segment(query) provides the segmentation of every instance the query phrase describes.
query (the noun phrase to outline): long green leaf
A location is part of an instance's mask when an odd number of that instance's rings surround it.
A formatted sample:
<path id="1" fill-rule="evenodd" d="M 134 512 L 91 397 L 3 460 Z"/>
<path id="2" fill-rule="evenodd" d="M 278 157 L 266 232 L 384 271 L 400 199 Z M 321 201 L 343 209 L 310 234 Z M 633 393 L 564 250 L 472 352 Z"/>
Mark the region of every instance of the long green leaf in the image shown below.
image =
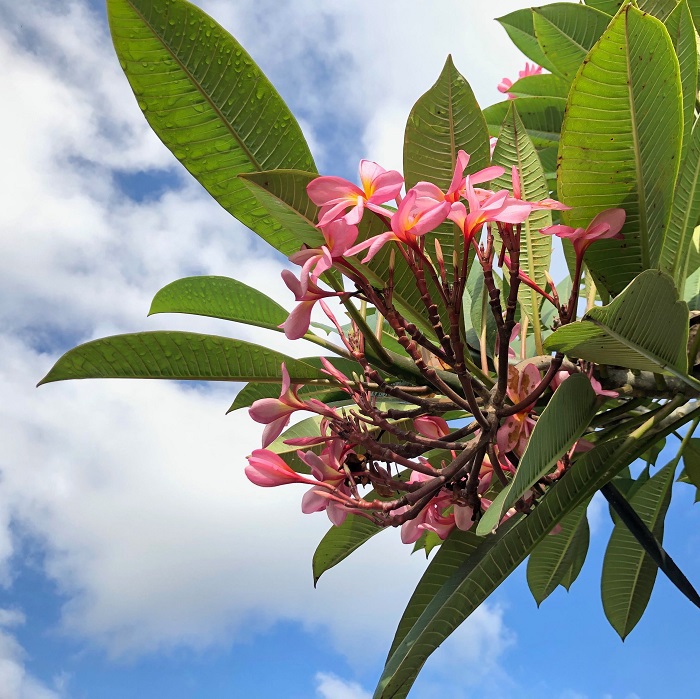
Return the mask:
<path id="1" fill-rule="evenodd" d="M 604 610 L 607 618 L 623 640 L 639 621 L 648 603 L 655 581 L 658 568 L 621 521 L 615 526 L 605 554 L 601 582 L 601 591 Z M 663 540 L 664 518 L 670 502 L 676 463 L 675 459 L 641 486 L 632 498 L 630 504 L 659 541 Z"/>
<path id="2" fill-rule="evenodd" d="M 491 183 L 492 189 L 511 189 L 511 166 L 517 167 L 520 177 L 522 196 L 523 200 L 535 202 L 546 198 L 549 194 L 546 177 L 534 146 L 526 131 L 518 113 L 517 100 L 513 100 L 500 131 L 493 155 L 493 163 L 505 167 L 506 173 Z M 552 224 L 551 211 L 534 211 L 524 223 L 521 230 L 520 268 L 543 289 L 547 282 L 545 274 L 549 270 L 552 248 L 552 237 L 540 234 L 538 230 Z M 527 286 L 521 285 L 518 295 L 518 299 L 523 309 L 532 322 L 536 337 L 541 335 L 539 307 L 540 308 L 542 297 Z"/>
<path id="3" fill-rule="evenodd" d="M 595 414 L 598 402 L 588 377 L 582 374 L 574 374 L 564 381 L 558 388 L 541 414 L 533 430 L 514 477 L 510 484 L 499 495 L 480 520 L 477 530 L 477 534 L 486 535 L 497 526 L 505 512 L 530 488 L 542 477 L 552 471 L 557 462 L 581 436 Z"/>
<path id="4" fill-rule="evenodd" d="M 517 99 L 518 113 L 534 145 L 539 149 L 558 144 L 563 121 L 566 102 L 565 98 L 544 96 L 542 97 L 521 97 Z M 511 106 L 511 101 L 507 100 L 490 106 L 483 111 L 491 136 L 497 136 Z"/>
<path id="5" fill-rule="evenodd" d="M 421 667 L 435 648 L 497 588 L 559 521 L 659 439 L 691 420 L 700 412 L 699 408 L 685 407 L 675 417 L 658 421 L 647 436 L 613 441 L 600 445 L 580 458 L 557 484 L 552 488 L 529 516 L 521 518 L 517 515 L 498 530 L 496 534 L 485 539 L 476 550 L 461 554 L 450 547 L 451 537 L 445 542 L 419 582 L 402 619 L 374 699 L 403 699 L 408 693 Z"/>
<path id="6" fill-rule="evenodd" d="M 642 11 L 650 14 L 663 21 L 670 15 L 676 6 L 678 0 L 637 0 L 637 5 Z"/>
<path id="7" fill-rule="evenodd" d="M 590 529 L 587 517 L 584 517 L 576 531 L 570 545 L 568 556 L 569 562 L 568 567 L 560 577 L 559 584 L 568 591 L 579 575 L 587 556 L 590 542 Z"/>
<path id="8" fill-rule="evenodd" d="M 203 11 L 185 0 L 107 0 L 107 10 L 113 41 L 121 64 L 147 120 L 157 135 L 190 172 L 225 209 L 276 247 L 289 246 L 289 232 L 283 230 L 280 237 L 272 233 L 264 211 L 237 176 L 242 173 L 283 168 L 313 172 L 315 166 L 300 127 L 275 89 L 236 40 Z"/>
<path id="9" fill-rule="evenodd" d="M 546 599 L 565 578 L 569 574 L 573 574 L 572 566 L 579 551 L 578 546 L 588 529 L 586 513 L 589 502 L 585 501 L 578 506 L 560 522 L 560 530 L 556 533 L 550 533 L 535 549 L 529 557 L 527 568 L 527 579 L 530 590 L 538 606 Z"/>
<path id="10" fill-rule="evenodd" d="M 613 294 L 619 293 L 640 271 L 657 265 L 668 222 L 680 157 L 683 120 L 679 64 L 668 33 L 659 20 L 628 5 L 618 14 L 590 53 L 573 83 L 569 95 L 559 148 L 559 198 L 574 209 L 562 214 L 567 225 L 586 227 L 597 213 L 608 208 L 623 207 L 627 213 L 622 240 L 603 240 L 592 246 L 586 256 L 586 262 L 600 284 Z"/>
<path id="11" fill-rule="evenodd" d="M 223 319 L 275 330 L 287 319 L 288 311 L 260 291 L 234 279 L 220 276 L 198 276 L 184 278 L 171 283 L 161 289 L 154 298 L 148 315 L 160 313 L 184 313 Z"/>
<path id="12" fill-rule="evenodd" d="M 535 34 L 540 47 L 549 60 L 555 67 L 557 72 L 570 81 L 574 78 L 587 54 L 606 29 L 611 18 L 605 13 L 585 5 L 579 5 L 568 2 L 559 2 L 532 9 Z"/>
<path id="13" fill-rule="evenodd" d="M 689 315 L 687 304 L 679 299 L 671 277 L 657 270 L 647 270 L 638 276 L 626 289 L 607 306 L 593 308 L 585 314 L 582 321 L 561 327 L 546 339 L 544 347 L 548 350 L 557 350 L 571 356 L 598 363 L 656 372 L 665 372 L 676 376 L 692 387 L 696 387 L 696 380 L 687 375 L 687 346 Z"/>
<path id="14" fill-rule="evenodd" d="M 299 383 L 328 378 L 314 367 L 270 349 L 240 340 L 223 337 L 185 332 L 155 331 L 113 336 L 88 342 L 71 349 L 61 357 L 39 384 L 71 379 L 100 378 L 135 378 L 217 381 L 249 381 L 281 383 L 281 365 L 284 361 L 292 380 Z"/>
<path id="15" fill-rule="evenodd" d="M 531 9 L 520 9 L 496 19 L 502 25 L 513 42 L 522 53 L 539 65 L 552 72 L 556 72 L 556 67 L 551 63 L 543 52 L 536 38 L 532 13 Z"/>
<path id="16" fill-rule="evenodd" d="M 679 174 L 672 207 L 669 225 L 661 253 L 660 268 L 672 275 L 679 290 L 683 295 L 690 256 L 689 252 L 693 239 L 694 231 L 700 217 L 700 116 L 691 130 L 690 141 Z"/>
<path id="17" fill-rule="evenodd" d="M 586 5 L 606 13 L 610 16 L 614 16 L 619 10 L 625 0 L 586 0 Z"/>

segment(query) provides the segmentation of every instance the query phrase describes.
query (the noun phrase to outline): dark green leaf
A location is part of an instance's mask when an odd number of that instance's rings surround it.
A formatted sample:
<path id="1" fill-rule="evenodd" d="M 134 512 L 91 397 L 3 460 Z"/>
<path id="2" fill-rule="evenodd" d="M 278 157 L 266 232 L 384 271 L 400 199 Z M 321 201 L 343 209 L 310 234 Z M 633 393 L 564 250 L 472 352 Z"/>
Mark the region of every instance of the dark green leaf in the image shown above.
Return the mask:
<path id="1" fill-rule="evenodd" d="M 568 95 L 569 85 L 566 81 L 552 74 L 540 74 L 525 77 L 518 80 L 508 89 L 508 93 L 521 97 L 528 96 L 534 96 L 555 97 L 566 99 Z"/>
<path id="2" fill-rule="evenodd" d="M 559 141 L 566 104 L 566 100 L 559 97 L 519 97 L 517 101 L 518 113 L 534 145 L 539 148 L 557 145 Z M 492 105 L 484 110 L 484 114 L 491 136 L 497 136 L 510 107 L 512 101 L 508 100 Z"/>
<path id="3" fill-rule="evenodd" d="M 552 72 L 556 72 L 556 69 L 547 58 L 543 52 L 537 40 L 535 33 L 532 12 L 530 9 L 520 9 L 496 19 L 506 31 L 513 42 L 522 53 L 539 65 Z"/>

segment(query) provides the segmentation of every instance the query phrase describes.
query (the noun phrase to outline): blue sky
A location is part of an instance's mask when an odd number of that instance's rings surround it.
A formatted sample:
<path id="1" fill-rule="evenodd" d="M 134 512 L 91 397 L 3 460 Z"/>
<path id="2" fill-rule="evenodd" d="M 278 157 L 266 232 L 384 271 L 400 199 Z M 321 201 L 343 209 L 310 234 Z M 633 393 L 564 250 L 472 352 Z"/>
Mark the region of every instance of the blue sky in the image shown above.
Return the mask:
<path id="1" fill-rule="evenodd" d="M 399 617 L 426 563 L 401 545 L 396 531 L 386 531 L 312 587 L 310 560 L 316 544 L 329 525 L 324 515 L 302 516 L 294 488 L 259 490 L 243 477 L 244 456 L 259 445 L 259 431 L 244 414 L 224 415 L 238 387 L 108 381 L 34 386 L 61 353 L 80 341 L 120 332 L 166 328 L 230 334 L 302 356 L 309 348 L 287 347 L 278 334 L 206 319 L 146 315 L 153 294 L 170 281 L 191 274 L 223 274 L 256 285 L 289 308 L 292 300 L 279 277 L 284 261 L 213 203 L 148 129 L 113 54 L 101 5 L 83 0 L 0 0 L 0 44 L 3 148 L 0 277 L 0 593 L 0 699 L 226 698 L 365 699 L 370 696 Z M 484 4 L 445 0 L 429 5 L 417 0 L 343 3 L 199 0 L 252 53 L 298 116 L 322 171 L 353 178 L 360 156 L 399 169 L 403 128 L 410 106 L 434 81 L 449 51 L 485 106 L 499 99 L 495 86 L 504 75 L 514 76 L 523 61 L 492 18 L 521 6 L 513 1 Z M 520 568 L 429 661 L 411 696 L 466 698 L 638 699 L 697 695 L 698 611 L 660 579 L 645 617 L 623 645 L 605 620 L 599 598 L 600 568 L 611 520 L 598 499 L 589 513 L 593 532 L 590 556 L 570 594 L 558 589 L 537 611 Z M 678 485 L 667 521 L 666 546 L 693 582 L 700 583 L 700 508 L 693 508 L 691 488 Z M 362 604 L 348 608 L 347 592 L 361 592 Z"/>

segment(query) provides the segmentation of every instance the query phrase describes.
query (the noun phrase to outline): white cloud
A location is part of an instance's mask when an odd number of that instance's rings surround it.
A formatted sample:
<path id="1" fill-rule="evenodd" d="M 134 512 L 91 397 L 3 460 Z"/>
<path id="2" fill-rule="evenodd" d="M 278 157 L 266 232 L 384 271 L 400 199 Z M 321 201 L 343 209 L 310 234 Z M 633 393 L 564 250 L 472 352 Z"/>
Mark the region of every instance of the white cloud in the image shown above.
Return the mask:
<path id="1" fill-rule="evenodd" d="M 11 585 L 13 556 L 22 550 L 10 527 L 44 544 L 46 572 L 69 599 L 63 614 L 63 630 L 99 643 L 115 654 L 135 654 L 181 644 L 203 646 L 249 635 L 247 620 L 255 614 L 258 628 L 284 617 L 327 632 L 357 665 L 361 653 L 382 653 L 425 562 L 410 556 L 393 531 L 378 537 L 312 588 L 310 562 L 315 545 L 329 525 L 322 516 L 302 517 L 295 488 L 258 490 L 243 477 L 244 455 L 258 445 L 260 430 L 243 414 L 224 417 L 235 387 L 221 386 L 205 391 L 171 384 L 101 381 L 33 387 L 57 357 L 44 348 L 112 333 L 165 327 L 235 334 L 296 355 L 311 351 L 298 344 L 290 348 L 279 334 L 189 317 L 144 317 L 154 292 L 173 279 L 192 273 L 231 274 L 289 305 L 289 295 L 279 278 L 281 259 L 258 243 L 184 174 L 179 190 L 139 204 L 127 199 L 115 184 L 114 173 L 179 167 L 147 126 L 130 93 L 99 18 L 78 1 L 14 3 L 0 1 L 0 51 L 2 90 L 13 95 L 13 108 L 0 111 L 6 161 L 14 165 L 0 172 L 4 200 L 0 215 L 3 254 L 0 258 L 0 375 L 2 442 L 0 494 L 0 571 L 4 585 Z M 503 64 L 482 62 L 485 19 L 456 0 L 443 5 L 448 45 L 419 34 L 425 19 L 423 2 L 400 3 L 324 6 L 306 1 L 275 7 L 275 22 L 251 1 L 202 3 L 237 34 L 272 75 L 280 78 L 284 95 L 298 103 L 312 140 L 318 140 L 330 113 L 342 114 L 346 127 L 353 119 L 359 140 L 354 150 L 399 166 L 396 153 L 408 108 L 436 77 L 448 49 L 458 54 L 458 63 L 483 95 L 501 77 L 510 56 L 501 30 L 492 23 L 487 27 Z M 513 642 L 498 607 L 482 606 L 445 647 L 476 668 L 486 667 L 476 637 L 494 660 Z M 336 611 L 341 588 L 363 589 L 370 570 L 378 585 L 349 625 Z M 305 55 L 313 45 L 315 73 L 305 70 Z M 319 65 L 333 75 L 319 90 Z M 32 42 L 22 41 L 8 29 L 21 26 Z M 386 41 L 386 25 L 406 40 Z"/>
<path id="2" fill-rule="evenodd" d="M 26 653 L 13 635 L 6 629 L 25 623 L 24 615 L 16 610 L 0 609 L 0 699 L 59 699 L 60 694 L 51 689 L 27 672 L 25 665 Z"/>
<path id="3" fill-rule="evenodd" d="M 320 672 L 315 675 L 317 686 L 317 696 L 323 699 L 371 699 L 371 694 L 363 689 L 360 685 L 354 682 L 348 682 L 332 674 Z"/>

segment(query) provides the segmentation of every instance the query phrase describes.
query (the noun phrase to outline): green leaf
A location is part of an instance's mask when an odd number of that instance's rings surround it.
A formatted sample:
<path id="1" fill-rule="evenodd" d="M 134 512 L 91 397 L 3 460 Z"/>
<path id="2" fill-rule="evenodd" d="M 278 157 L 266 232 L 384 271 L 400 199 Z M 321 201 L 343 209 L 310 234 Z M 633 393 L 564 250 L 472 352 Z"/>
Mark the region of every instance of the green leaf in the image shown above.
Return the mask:
<path id="1" fill-rule="evenodd" d="M 661 422 L 648 436 L 635 439 L 618 439 L 598 446 L 578 459 L 559 482 L 549 490 L 540 503 L 527 517 L 516 516 L 507 522 L 492 536 L 486 538 L 475 550 L 470 546 L 464 554 L 455 553 L 450 535 L 426 570 L 402 618 L 384 671 L 373 699 L 385 699 L 405 697 L 427 658 L 514 570 L 555 525 L 661 437 L 677 429 L 694 418 L 700 409 L 687 408 L 676 418 Z"/>
<path id="2" fill-rule="evenodd" d="M 165 331 L 154 331 L 113 336 L 88 342 L 70 350 L 63 355 L 39 384 L 71 379 L 100 378 L 141 378 L 212 381 L 249 381 L 281 383 L 281 365 L 284 361 L 292 381 L 300 383 L 328 378 L 314 367 L 270 349 L 237 339 L 185 332 Z"/>
<path id="3" fill-rule="evenodd" d="M 296 169 L 313 172 L 315 165 L 298 123 L 272 85 L 236 40 L 203 11 L 185 0 L 107 0 L 107 10 L 113 42 L 121 64 L 147 120 L 158 136 L 191 173 L 226 210 L 275 246 L 280 242 L 268 233 L 271 229 L 265 212 L 237 176 L 242 173 L 278 169 Z"/>
<path id="4" fill-rule="evenodd" d="M 493 163 L 505 167 L 505 173 L 491 183 L 491 189 L 512 189 L 511 174 L 511 166 L 517 166 L 520 177 L 522 198 L 527 201 L 539 201 L 548 197 L 549 193 L 545 174 L 535 149 L 518 114 L 517 100 L 513 100 L 503 123 L 493 155 Z M 524 223 L 521 230 L 520 269 L 542 288 L 546 286 L 546 273 L 549 269 L 552 249 L 552 237 L 540 234 L 538 230 L 552 224 L 551 211 L 534 211 Z M 518 295 L 518 299 L 522 308 L 532 322 L 536 336 L 541 335 L 539 310 L 542 298 L 538 293 L 521 283 Z"/>
<path id="5" fill-rule="evenodd" d="M 587 61 L 574 80 L 568 99 L 559 148 L 559 198 L 574 209 L 562 213 L 565 223 L 575 227 L 586 227 L 595 215 L 608 208 L 622 207 L 627 214 L 622 240 L 600 240 L 586 252 L 586 262 L 596 278 L 596 282 L 615 296 L 641 271 L 657 266 L 668 222 L 680 157 L 683 118 L 679 64 L 668 33 L 660 21 L 628 4 L 615 18 L 588 56 Z"/>
<path id="6" fill-rule="evenodd" d="M 629 481 L 620 481 L 620 479 L 614 479 L 614 484 L 626 499 L 630 501 L 636 493 L 651 477 L 649 463 L 636 479 L 629 479 Z M 622 521 L 611 505 L 609 503 L 608 508 L 612 520 L 616 525 Z"/>
<path id="7" fill-rule="evenodd" d="M 555 97 L 566 99 L 568 95 L 569 85 L 566 81 L 552 74 L 540 74 L 525 77 L 518 80 L 508 89 L 508 93 L 521 97 L 528 96 L 536 96 Z"/>
<path id="8" fill-rule="evenodd" d="M 469 295 L 471 302 L 469 317 L 471 325 L 478 338 L 476 347 L 481 344 L 482 334 L 485 328 L 485 349 L 487 357 L 493 357 L 497 339 L 497 328 L 495 318 L 490 307 L 488 291 L 485 285 L 483 275 L 477 270 L 475 274 L 468 277 L 465 298 Z M 499 290 L 501 285 L 499 278 L 494 274 L 494 281 Z"/>
<path id="9" fill-rule="evenodd" d="M 700 217 L 700 116 L 692 129 L 689 144 L 679 172 L 668 228 L 661 252 L 660 268 L 670 274 L 683 294 L 689 260 L 689 252 L 693 239 L 695 228 Z"/>
<path id="10" fill-rule="evenodd" d="M 552 72 L 556 72 L 556 68 L 552 64 L 542 50 L 535 35 L 532 11 L 528 9 L 520 9 L 496 19 L 504 28 L 513 42 L 522 53 L 539 65 Z"/>
<path id="11" fill-rule="evenodd" d="M 566 100 L 561 97 L 519 97 L 517 101 L 518 113 L 534 145 L 538 148 L 542 148 L 558 144 L 560 137 L 566 104 Z M 484 114 L 491 136 L 498 136 L 502 124 L 506 117 L 512 101 L 508 100 L 494 104 L 484 109 Z"/>
<path id="12" fill-rule="evenodd" d="M 315 587 L 322 574 L 339 563 L 346 558 L 368 540 L 384 529 L 361 516 L 349 514 L 340 526 L 332 526 L 323 538 L 316 549 L 313 558 L 312 567 Z M 377 495 L 373 492 L 363 496 L 366 501 L 376 499 Z"/>
<path id="13" fill-rule="evenodd" d="M 684 154 L 687 149 L 694 118 L 694 113 L 698 82 L 698 50 L 697 35 L 694 27 L 687 0 L 682 0 L 669 15 L 664 22 L 678 57 L 682 89 L 683 111 L 683 118 L 684 124 L 682 153 Z"/>
<path id="14" fill-rule="evenodd" d="M 585 314 L 583 320 L 561 327 L 545 340 L 545 349 L 557 351 L 592 362 L 674 375 L 695 388 L 697 382 L 687 375 L 687 347 L 689 315 L 686 303 L 680 300 L 670 277 L 659 270 L 647 270 L 638 276 L 626 289 L 607 306 L 593 308 Z"/>
<path id="15" fill-rule="evenodd" d="M 535 35 L 542 50 L 561 76 L 570 81 L 574 78 L 587 54 L 606 29 L 611 18 L 605 13 L 585 5 L 579 5 L 568 2 L 559 2 L 532 9 Z"/>
<path id="16" fill-rule="evenodd" d="M 586 513 L 589 501 L 585 501 L 577 507 L 560 522 L 561 530 L 556 533 L 550 533 L 535 549 L 529 557 L 527 568 L 527 579 L 530 590 L 538 606 L 548 597 L 567 575 L 573 575 L 572 566 L 576 559 L 579 543 L 589 531 Z"/>
<path id="17" fill-rule="evenodd" d="M 514 477 L 510 484 L 499 495 L 482 517 L 477 528 L 477 534 L 485 535 L 497 527 L 504 513 L 530 488 L 542 477 L 552 471 L 557 462 L 583 434 L 597 410 L 598 401 L 587 376 L 579 373 L 571 376 L 560 385 L 541 414 L 532 432 Z"/>
<path id="18" fill-rule="evenodd" d="M 233 403 L 226 413 L 229 413 L 242 408 L 251 406 L 254 401 L 264 398 L 278 398 L 281 392 L 281 383 L 260 383 L 250 382 L 238 392 Z M 299 397 L 304 400 L 314 398 L 327 404 L 345 399 L 348 395 L 333 386 L 311 384 L 303 386 L 299 391 Z"/>
<path id="19" fill-rule="evenodd" d="M 682 475 L 683 481 L 691 484 L 700 490 L 700 438 L 691 438 L 685 446 L 683 453 L 684 470 Z"/>
<path id="20" fill-rule="evenodd" d="M 197 276 L 180 279 L 169 284 L 158 291 L 152 302 L 149 315 L 160 313 L 183 313 L 224 319 L 279 331 L 279 326 L 287 319 L 288 311 L 260 291 L 234 279 L 220 276 Z"/>
<path id="21" fill-rule="evenodd" d="M 586 0 L 586 5 L 606 13 L 610 16 L 614 16 L 618 12 L 624 1 L 625 0 Z"/>
<path id="22" fill-rule="evenodd" d="M 604 610 L 608 620 L 623 640 L 638 622 L 647 606 L 654 584 L 658 569 L 624 524 L 619 522 L 614 528 L 605 555 L 601 583 L 601 591 Z M 659 541 L 663 540 L 664 520 L 670 501 L 676 461 L 674 460 L 641 486 L 631 499 L 630 504 Z"/>
<path id="23" fill-rule="evenodd" d="M 676 6 L 678 0 L 637 0 L 636 4 L 641 11 L 648 13 L 663 21 L 670 15 Z"/>
<path id="24" fill-rule="evenodd" d="M 449 55 L 437 81 L 416 103 L 412 109 L 406 125 L 403 156 L 405 181 L 407 190 L 420 181 L 430 181 L 444 191 L 449 188 L 454 172 L 458 150 L 462 149 L 471 156 L 466 172 L 471 173 L 488 166 L 490 161 L 488 128 L 470 85 L 455 67 Z"/>
<path id="25" fill-rule="evenodd" d="M 579 575 L 587 556 L 590 540 L 590 529 L 587 517 L 584 517 L 576 531 L 570 545 L 567 556 L 570 562 L 568 567 L 563 573 L 558 583 L 568 591 Z"/>
<path id="26" fill-rule="evenodd" d="M 323 244 L 324 240 L 322 235 L 316 227 L 318 208 L 307 195 L 306 186 L 318 175 L 294 170 L 274 170 L 239 175 L 238 180 L 256 201 L 261 210 L 265 211 L 267 215 L 261 217 L 257 225 L 256 232 L 267 240 L 274 241 L 274 247 L 287 256 L 298 251 L 304 242 L 311 247 Z"/>

